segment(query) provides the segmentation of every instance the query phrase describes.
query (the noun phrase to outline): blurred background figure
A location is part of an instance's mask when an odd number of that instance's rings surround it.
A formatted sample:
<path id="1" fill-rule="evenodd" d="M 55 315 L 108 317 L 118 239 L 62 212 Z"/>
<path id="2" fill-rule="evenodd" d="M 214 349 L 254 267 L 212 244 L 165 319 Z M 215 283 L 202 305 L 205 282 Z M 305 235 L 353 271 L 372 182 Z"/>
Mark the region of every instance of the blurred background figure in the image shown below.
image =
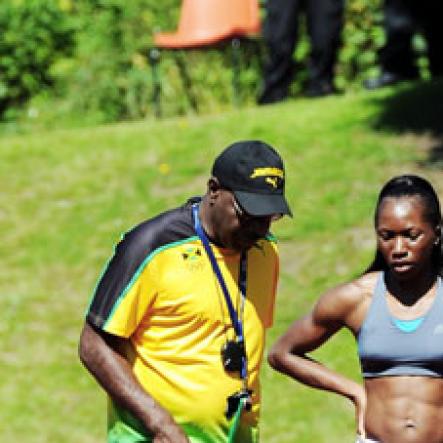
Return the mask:
<path id="1" fill-rule="evenodd" d="M 414 0 L 384 0 L 384 25 L 386 36 L 386 43 L 379 53 L 379 60 L 381 67 L 381 72 L 379 76 L 367 80 L 363 85 L 368 89 L 374 89 L 393 84 L 403 80 L 419 78 L 419 71 L 415 60 L 416 56 L 413 46 L 413 36 L 420 31 L 426 39 L 430 73 L 434 77 L 443 75 L 443 29 L 442 25 L 443 11 L 443 2 L 439 0 L 425 0 L 418 2 Z"/>
<path id="2" fill-rule="evenodd" d="M 309 77 L 306 91 L 306 95 L 314 97 L 327 95 L 335 92 L 333 81 L 333 70 L 340 42 L 343 16 L 343 0 L 267 0 L 266 6 L 267 12 L 264 24 L 264 37 L 268 52 L 268 59 L 265 65 L 262 91 L 258 99 L 258 104 L 268 104 L 277 102 L 287 98 L 294 71 L 294 64 L 293 55 L 298 36 L 300 16 L 302 11 L 306 12 L 307 30 L 310 41 L 311 49 L 308 70 Z"/>

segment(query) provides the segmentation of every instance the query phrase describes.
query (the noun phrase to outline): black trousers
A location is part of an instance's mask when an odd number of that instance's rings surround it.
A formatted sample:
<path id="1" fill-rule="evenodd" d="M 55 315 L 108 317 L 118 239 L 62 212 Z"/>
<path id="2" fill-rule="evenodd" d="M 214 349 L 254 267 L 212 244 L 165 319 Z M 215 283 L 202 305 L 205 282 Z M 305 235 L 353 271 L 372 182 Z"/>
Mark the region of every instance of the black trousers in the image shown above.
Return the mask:
<path id="1" fill-rule="evenodd" d="M 268 51 L 268 60 L 264 69 L 264 93 L 286 96 L 292 79 L 294 67 L 293 54 L 297 40 L 299 28 L 299 19 L 302 12 L 306 12 L 307 22 L 307 29 L 311 44 L 311 51 L 309 63 L 309 78 L 310 84 L 332 83 L 334 66 L 339 45 L 342 26 L 344 1 L 340 0 L 267 0 L 267 14 L 265 19 L 263 32 Z"/>
<path id="2" fill-rule="evenodd" d="M 384 7 L 385 20 L 384 25 L 387 39 L 386 44 L 380 51 L 380 61 L 382 69 L 405 77 L 415 77 L 419 75 L 415 62 L 415 56 L 412 46 L 412 40 L 415 33 L 420 30 L 426 39 L 428 55 L 431 73 L 436 76 L 443 74 L 443 0 L 385 0 Z"/>

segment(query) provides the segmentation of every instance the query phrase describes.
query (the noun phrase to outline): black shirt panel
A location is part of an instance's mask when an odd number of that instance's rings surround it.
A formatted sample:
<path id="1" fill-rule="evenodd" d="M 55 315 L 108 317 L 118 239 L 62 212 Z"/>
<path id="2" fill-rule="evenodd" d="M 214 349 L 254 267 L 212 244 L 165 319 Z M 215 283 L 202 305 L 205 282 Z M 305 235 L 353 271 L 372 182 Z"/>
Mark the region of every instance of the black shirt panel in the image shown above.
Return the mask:
<path id="1" fill-rule="evenodd" d="M 143 222 L 124 234 L 123 238 L 117 245 L 114 253 L 99 281 L 87 314 L 87 321 L 98 328 L 102 328 L 118 299 L 128 286 L 149 255 L 156 250 L 171 243 L 177 242 L 196 235 L 193 224 L 191 204 L 196 201 L 192 198 L 183 206 L 165 212 L 153 218 Z"/>

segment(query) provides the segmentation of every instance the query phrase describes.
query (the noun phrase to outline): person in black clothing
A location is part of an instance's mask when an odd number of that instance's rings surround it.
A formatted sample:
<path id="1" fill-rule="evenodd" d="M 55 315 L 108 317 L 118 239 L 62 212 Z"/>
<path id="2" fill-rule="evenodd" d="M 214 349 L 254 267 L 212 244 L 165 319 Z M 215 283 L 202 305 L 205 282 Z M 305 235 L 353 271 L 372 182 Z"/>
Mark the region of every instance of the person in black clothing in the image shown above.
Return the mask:
<path id="1" fill-rule="evenodd" d="M 443 2 L 439 0 L 423 0 L 419 2 L 415 0 L 384 0 L 384 25 L 386 36 L 386 43 L 379 52 L 379 59 L 382 73 L 377 77 L 368 79 L 363 85 L 368 89 L 374 89 L 396 83 L 403 80 L 419 78 L 419 72 L 415 60 L 415 56 L 412 44 L 413 36 L 417 31 L 421 31 L 427 42 L 427 53 L 429 61 L 429 68 L 433 77 L 443 75 L 443 28 L 441 22 L 443 15 Z"/>
<path id="2" fill-rule="evenodd" d="M 343 0 L 267 0 L 266 8 L 267 12 L 264 24 L 264 37 L 268 50 L 268 60 L 264 69 L 263 89 L 258 99 L 258 104 L 266 104 L 280 101 L 287 98 L 294 71 L 293 54 L 298 36 L 299 20 L 300 13 L 304 10 L 307 17 L 307 28 L 311 45 L 311 51 L 308 68 L 310 73 L 306 92 L 307 96 L 322 96 L 335 92 L 333 84 L 333 70 L 340 42 L 343 14 Z"/>

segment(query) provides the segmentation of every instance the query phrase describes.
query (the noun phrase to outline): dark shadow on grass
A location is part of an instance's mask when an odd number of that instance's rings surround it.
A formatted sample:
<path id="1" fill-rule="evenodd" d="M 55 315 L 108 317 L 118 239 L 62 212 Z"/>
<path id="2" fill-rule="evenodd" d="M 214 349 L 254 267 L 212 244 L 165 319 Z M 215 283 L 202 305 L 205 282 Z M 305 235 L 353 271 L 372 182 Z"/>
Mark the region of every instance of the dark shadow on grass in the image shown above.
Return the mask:
<path id="1" fill-rule="evenodd" d="M 420 135 L 426 134 L 435 139 L 435 143 L 429 151 L 428 159 L 424 162 L 426 166 L 443 167 L 443 79 L 441 78 L 433 81 L 413 83 L 398 86 L 396 93 L 382 98 L 374 99 L 380 104 L 381 111 L 374 121 L 374 128 L 377 130 L 394 132 L 399 133 L 414 133 Z"/>

